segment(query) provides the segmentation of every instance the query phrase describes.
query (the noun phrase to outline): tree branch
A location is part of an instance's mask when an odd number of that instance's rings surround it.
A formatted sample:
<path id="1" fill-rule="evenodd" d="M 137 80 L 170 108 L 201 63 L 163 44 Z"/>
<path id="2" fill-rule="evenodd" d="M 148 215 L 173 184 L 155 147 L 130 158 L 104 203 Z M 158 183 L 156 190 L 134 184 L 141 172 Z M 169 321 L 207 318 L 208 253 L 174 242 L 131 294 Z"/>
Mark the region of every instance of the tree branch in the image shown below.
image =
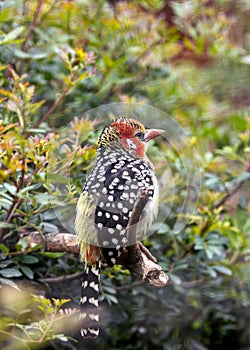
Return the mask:
<path id="1" fill-rule="evenodd" d="M 161 267 L 155 261 L 156 259 L 148 254 L 145 253 L 145 248 L 142 243 L 138 243 L 130 247 L 133 249 L 124 248 L 122 253 L 117 260 L 118 264 L 122 265 L 138 276 L 143 280 L 146 281 L 155 287 L 163 287 L 167 284 L 168 280 L 168 276 L 164 272 Z M 44 246 L 46 251 L 57 252 L 65 252 L 71 254 L 79 254 L 79 248 L 76 236 L 72 234 L 66 233 L 48 233 L 44 235 L 44 241 L 39 232 L 31 232 L 29 233 L 22 234 L 22 238 L 25 237 L 29 245 L 34 244 L 34 243 L 39 245 L 38 248 Z"/>

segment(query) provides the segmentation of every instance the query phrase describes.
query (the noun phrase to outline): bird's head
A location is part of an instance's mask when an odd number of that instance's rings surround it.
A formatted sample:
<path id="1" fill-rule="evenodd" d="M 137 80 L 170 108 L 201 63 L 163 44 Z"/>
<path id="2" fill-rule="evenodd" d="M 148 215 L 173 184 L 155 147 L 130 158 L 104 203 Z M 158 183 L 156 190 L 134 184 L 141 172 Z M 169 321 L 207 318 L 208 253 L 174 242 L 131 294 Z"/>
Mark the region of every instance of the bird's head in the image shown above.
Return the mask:
<path id="1" fill-rule="evenodd" d="M 130 118 L 120 117 L 112 121 L 110 125 L 106 126 L 100 136 L 98 143 L 98 147 L 102 147 L 116 145 L 121 145 L 125 148 L 129 150 L 139 157 L 144 158 L 146 150 L 146 143 L 152 139 L 162 134 L 165 130 L 157 129 L 145 129 L 144 125 L 140 122 L 134 119 Z"/>

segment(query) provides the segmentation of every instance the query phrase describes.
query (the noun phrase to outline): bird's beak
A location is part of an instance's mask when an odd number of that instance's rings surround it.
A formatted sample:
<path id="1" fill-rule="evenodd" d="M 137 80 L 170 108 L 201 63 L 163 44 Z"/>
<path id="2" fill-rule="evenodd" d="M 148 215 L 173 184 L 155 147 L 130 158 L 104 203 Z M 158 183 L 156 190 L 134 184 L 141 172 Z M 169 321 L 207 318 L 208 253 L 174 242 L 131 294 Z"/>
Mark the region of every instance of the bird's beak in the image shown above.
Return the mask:
<path id="1" fill-rule="evenodd" d="M 147 129 L 145 133 L 144 140 L 146 142 L 150 141 L 150 140 L 155 138 L 159 136 L 165 132 L 165 130 L 159 129 Z"/>

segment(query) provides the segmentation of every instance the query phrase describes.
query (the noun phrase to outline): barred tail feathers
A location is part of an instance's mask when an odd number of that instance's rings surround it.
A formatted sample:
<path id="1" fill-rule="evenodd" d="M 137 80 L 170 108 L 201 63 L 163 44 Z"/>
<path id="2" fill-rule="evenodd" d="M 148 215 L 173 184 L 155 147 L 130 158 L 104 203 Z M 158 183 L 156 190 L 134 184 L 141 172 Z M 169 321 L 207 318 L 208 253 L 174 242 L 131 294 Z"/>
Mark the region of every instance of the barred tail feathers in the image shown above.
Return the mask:
<path id="1" fill-rule="evenodd" d="M 86 265 L 85 268 L 83 277 L 82 282 L 81 296 L 80 303 L 80 318 L 83 322 L 83 325 L 80 331 L 83 338 L 96 338 L 99 334 L 99 311 L 98 307 L 99 287 L 100 271 L 101 261 L 97 261 L 96 265 Z"/>

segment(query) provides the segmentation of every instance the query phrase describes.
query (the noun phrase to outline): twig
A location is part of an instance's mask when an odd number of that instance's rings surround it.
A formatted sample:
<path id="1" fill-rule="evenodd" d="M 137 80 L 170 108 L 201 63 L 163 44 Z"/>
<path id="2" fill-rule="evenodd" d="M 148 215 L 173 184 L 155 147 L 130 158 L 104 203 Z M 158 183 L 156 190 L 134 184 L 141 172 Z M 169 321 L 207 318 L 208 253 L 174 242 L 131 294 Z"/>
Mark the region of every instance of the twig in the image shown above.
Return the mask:
<path id="1" fill-rule="evenodd" d="M 35 124 L 34 128 L 38 128 L 42 122 L 46 121 L 50 116 L 62 100 L 67 93 L 68 93 L 70 89 L 69 88 L 65 88 L 60 95 L 53 104 L 50 108 L 40 120 Z"/>
<path id="2" fill-rule="evenodd" d="M 187 281 L 185 281 L 181 282 L 180 287 L 187 288 L 193 288 L 195 287 L 205 285 L 203 284 L 212 280 L 212 278 L 201 278 L 197 280 Z"/>
<path id="3" fill-rule="evenodd" d="M 29 45 L 29 41 L 33 33 L 33 32 L 37 26 L 39 22 L 39 16 L 43 6 L 44 0 L 40 0 L 37 6 L 36 10 L 34 14 L 33 20 L 31 26 L 30 26 L 24 41 L 21 48 L 24 52 L 28 51 Z"/>
<path id="4" fill-rule="evenodd" d="M 129 244 L 136 243 L 137 243 L 137 234 L 139 230 L 138 224 L 139 224 L 142 217 L 142 214 L 145 207 L 149 200 L 148 190 L 144 189 L 139 189 L 139 194 L 134 206 L 131 217 L 129 221 L 126 234 L 127 233 Z"/>
<path id="5" fill-rule="evenodd" d="M 135 281 L 131 283 L 122 285 L 121 286 L 117 286 L 115 289 L 119 291 L 122 290 L 132 289 L 132 288 L 143 284 L 143 281 L 141 280 L 137 281 Z"/>
<path id="6" fill-rule="evenodd" d="M 48 283 L 53 283 L 57 284 L 65 282 L 70 281 L 77 279 L 79 279 L 83 276 L 84 272 L 83 270 L 82 272 L 78 272 L 73 274 L 57 277 L 46 278 L 42 278 L 38 280 L 39 282 Z"/>
<path id="7" fill-rule="evenodd" d="M 139 245 L 139 247 L 144 254 L 151 260 L 156 263 L 157 263 L 157 260 L 150 252 L 142 243 L 142 242 L 139 241 L 137 244 Z"/>

